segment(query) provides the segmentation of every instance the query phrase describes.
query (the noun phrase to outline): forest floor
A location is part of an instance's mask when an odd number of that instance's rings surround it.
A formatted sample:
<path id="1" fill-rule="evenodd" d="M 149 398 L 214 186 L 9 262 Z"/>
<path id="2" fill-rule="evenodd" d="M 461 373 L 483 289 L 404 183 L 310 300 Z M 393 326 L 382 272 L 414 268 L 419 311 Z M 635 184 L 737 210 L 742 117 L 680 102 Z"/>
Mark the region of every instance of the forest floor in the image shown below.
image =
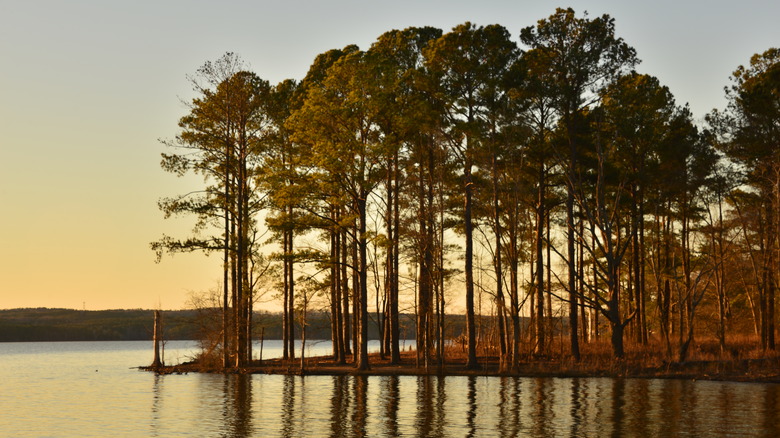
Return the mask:
<path id="1" fill-rule="evenodd" d="M 689 360 L 682 362 L 666 359 L 669 354 L 661 354 L 658 349 L 636 348 L 627 348 L 625 357 L 620 360 L 612 358 L 605 345 L 585 350 L 580 361 L 576 361 L 563 351 L 547 356 L 522 355 L 514 369 L 501 365 L 498 355 L 478 355 L 478 369 L 467 369 L 465 353 L 459 348 L 453 346 L 446 351 L 444 364 L 440 365 L 434 358 L 427 365 L 419 360 L 415 351 L 402 351 L 400 363 L 392 364 L 388 357 L 383 358 L 377 353 L 369 354 L 369 370 L 358 370 L 349 355 L 345 364 L 338 363 L 330 356 L 306 357 L 302 368 L 300 358 L 292 360 L 270 359 L 250 363 L 243 367 L 228 369 L 228 373 L 294 375 L 340 375 L 405 376 L 437 375 L 452 376 L 568 377 L 604 377 L 661 378 L 776 383 L 780 383 L 780 355 L 776 352 L 760 352 L 744 349 L 732 349 L 727 360 L 715 356 L 702 347 L 692 352 Z M 182 374 L 192 372 L 224 373 L 222 366 L 193 362 L 157 368 L 141 367 L 143 369 L 163 374 Z"/>

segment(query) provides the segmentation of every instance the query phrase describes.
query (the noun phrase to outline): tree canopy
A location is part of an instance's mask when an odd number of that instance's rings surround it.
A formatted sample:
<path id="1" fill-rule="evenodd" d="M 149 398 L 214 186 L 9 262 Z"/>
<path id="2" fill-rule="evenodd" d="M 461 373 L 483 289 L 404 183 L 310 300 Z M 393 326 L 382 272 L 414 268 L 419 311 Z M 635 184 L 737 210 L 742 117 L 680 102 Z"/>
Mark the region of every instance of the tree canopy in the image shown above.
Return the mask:
<path id="1" fill-rule="evenodd" d="M 623 358 L 625 333 L 641 347 L 658 340 L 683 361 L 695 336 L 716 333 L 725 352 L 727 331 L 755 331 L 765 349 L 774 349 L 774 296 L 778 267 L 780 184 L 780 51 L 771 48 L 737 69 L 726 92 L 728 107 L 708 115 L 705 126 L 697 126 L 687 108 L 654 76 L 637 72 L 638 53 L 620 37 L 611 16 L 590 17 L 561 8 L 516 35 L 502 26 L 464 23 L 447 32 L 428 27 L 388 31 L 365 50 L 352 45 L 317 55 L 306 77 L 272 85 L 248 70 L 234 53 L 205 64 L 192 79 L 196 93 L 174 139 L 164 142 L 176 152 L 163 155 L 162 168 L 179 176 L 191 172 L 203 177 L 204 185 L 185 195 L 159 201 L 165 216 L 191 214 L 198 220 L 190 238 L 164 237 L 151 245 L 159 254 L 192 250 L 223 253 L 221 343 L 224 367 L 240 365 L 252 359 L 253 315 L 259 278 L 273 274 L 282 306 L 286 358 L 293 358 L 296 321 L 305 340 L 307 311 L 312 307 L 329 313 L 335 357 L 367 370 L 369 325 L 381 335 L 381 354 L 398 361 L 401 313 L 413 313 L 419 365 L 444 364 L 448 341 L 463 341 L 466 368 L 478 368 L 480 355 L 498 355 L 506 368 L 516 367 L 524 355 L 547 356 L 555 333 L 568 332 L 568 352 L 578 361 L 581 350 L 608 331 L 614 357 Z M 447 332 L 445 313 L 465 313 L 464 333 Z M 272 231 L 266 242 L 260 238 L 262 226 Z"/>

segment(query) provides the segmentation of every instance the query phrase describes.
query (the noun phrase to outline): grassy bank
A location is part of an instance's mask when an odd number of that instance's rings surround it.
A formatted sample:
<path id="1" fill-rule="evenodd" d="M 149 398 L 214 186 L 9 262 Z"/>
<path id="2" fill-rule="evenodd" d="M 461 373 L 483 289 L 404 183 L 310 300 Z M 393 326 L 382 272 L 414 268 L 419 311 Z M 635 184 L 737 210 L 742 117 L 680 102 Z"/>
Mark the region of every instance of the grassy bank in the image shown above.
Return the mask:
<path id="1" fill-rule="evenodd" d="M 466 370 L 466 354 L 459 346 L 447 348 L 442 365 L 435 357 L 426 361 L 411 350 L 403 352 L 400 363 L 394 364 L 374 353 L 370 357 L 371 369 L 367 371 L 356 371 L 349 356 L 345 364 L 335 363 L 331 357 L 316 357 L 306 358 L 302 366 L 300 359 L 291 360 L 275 359 L 253 362 L 239 369 L 227 369 L 232 373 L 298 375 L 448 375 L 538 377 L 605 377 L 670 378 L 780 383 L 780 354 L 775 351 L 764 351 L 755 348 L 755 340 L 748 337 L 731 340 L 729 349 L 721 354 L 716 341 L 706 340 L 696 343 L 688 361 L 678 362 L 668 355 L 665 345 L 657 342 L 645 347 L 628 344 L 625 357 L 619 361 L 613 357 L 608 341 L 598 341 L 585 344 L 581 361 L 574 361 L 568 354 L 564 345 L 555 342 L 550 350 L 557 352 L 541 357 L 523 353 L 514 366 L 501 363 L 498 356 L 484 349 L 479 358 L 480 369 L 476 370 Z M 201 357 L 198 361 L 153 369 L 148 367 L 143 369 L 164 374 L 198 372 L 225 372 L 214 358 Z"/>

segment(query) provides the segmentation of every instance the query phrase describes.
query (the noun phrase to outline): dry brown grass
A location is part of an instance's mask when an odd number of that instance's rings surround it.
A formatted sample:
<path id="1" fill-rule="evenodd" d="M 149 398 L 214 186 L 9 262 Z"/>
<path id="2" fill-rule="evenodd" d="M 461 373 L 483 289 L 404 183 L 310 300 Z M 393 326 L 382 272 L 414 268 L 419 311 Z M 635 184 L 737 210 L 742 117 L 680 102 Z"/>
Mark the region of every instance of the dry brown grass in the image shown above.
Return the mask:
<path id="1" fill-rule="evenodd" d="M 433 357 L 427 362 L 419 360 L 415 351 L 403 351 L 401 364 L 390 364 L 389 359 L 374 354 L 370 356 L 371 370 L 357 371 L 349 357 L 346 364 L 337 364 L 329 357 L 308 357 L 302 371 L 299 359 L 287 361 L 275 359 L 252 363 L 243 368 L 226 370 L 221 367 L 221 359 L 212 355 L 204 355 L 190 363 L 150 370 L 160 373 L 221 372 L 284 374 L 315 374 L 334 375 L 353 374 L 376 375 L 424 375 L 428 374 L 461 375 L 551 376 L 560 377 L 589 376 L 680 378 L 780 382 L 780 352 L 762 350 L 754 336 L 729 337 L 727 351 L 721 352 L 717 339 L 705 338 L 697 340 L 691 345 L 687 360 L 683 363 L 677 362 L 677 345 L 672 344 L 672 355 L 668 354 L 665 343 L 653 338 L 646 346 L 627 341 L 625 345 L 625 356 L 621 359 L 615 359 L 609 339 L 601 339 L 581 344 L 581 361 L 572 359 L 566 339 L 555 338 L 549 346 L 547 355 L 539 356 L 531 354 L 531 345 L 522 345 L 521 354 L 514 366 L 500 361 L 497 349 L 483 348 L 478 350 L 479 370 L 466 370 L 466 350 L 460 345 L 454 344 L 445 350 L 445 366 L 439 367 L 437 358 Z"/>

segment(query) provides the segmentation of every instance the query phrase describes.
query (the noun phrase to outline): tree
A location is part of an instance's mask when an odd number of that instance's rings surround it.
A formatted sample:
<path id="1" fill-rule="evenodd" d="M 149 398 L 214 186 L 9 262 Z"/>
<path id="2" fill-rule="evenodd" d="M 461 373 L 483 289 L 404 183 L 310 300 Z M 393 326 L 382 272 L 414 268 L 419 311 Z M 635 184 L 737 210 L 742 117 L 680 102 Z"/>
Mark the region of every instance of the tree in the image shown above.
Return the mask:
<path id="1" fill-rule="evenodd" d="M 255 254 L 251 231 L 255 226 L 254 216 L 260 207 L 259 192 L 255 183 L 255 175 L 259 171 L 267 122 L 263 106 L 269 87 L 267 82 L 243 69 L 241 59 L 229 52 L 216 62 L 208 62 L 198 70 L 198 76 L 191 80 L 199 96 L 192 100 L 189 114 L 181 118 L 179 125 L 182 131 L 173 141 L 165 142 L 168 146 L 185 150 L 183 154 L 163 154 L 162 168 L 181 176 L 190 171 L 203 176 L 207 184 L 206 189 L 175 198 L 161 200 L 160 207 L 168 216 L 185 213 L 196 214 L 198 218 L 193 239 L 177 240 L 166 236 L 151 245 L 160 257 L 162 253 L 201 250 L 210 251 L 223 250 L 223 336 L 224 366 L 228 367 L 228 357 L 232 350 L 236 366 L 241 366 L 247 359 L 251 312 L 250 300 L 251 294 L 250 261 Z M 200 232 L 216 225 L 222 219 L 222 237 L 201 237 Z M 229 315 L 228 290 L 232 291 L 232 315 Z M 229 349 L 228 333 L 233 329 L 233 350 Z"/>
<path id="2" fill-rule="evenodd" d="M 704 214 L 702 210 L 703 187 L 707 186 L 717 159 L 714 151 L 701 135 L 693 122 L 691 113 L 686 106 L 677 110 L 670 124 L 665 156 L 667 163 L 672 163 L 678 170 L 675 203 L 677 207 L 677 219 L 680 224 L 680 259 L 683 271 L 682 275 L 683 283 L 677 285 L 678 295 L 679 327 L 679 357 L 682 362 L 686 357 L 688 348 L 692 339 L 695 313 L 698 302 L 697 291 L 703 275 L 709 280 L 714 268 L 711 255 L 696 257 L 696 249 L 692 239 L 696 234 L 696 225 Z M 666 175 L 670 180 L 673 175 Z"/>
<path id="3" fill-rule="evenodd" d="M 465 238 L 465 274 L 468 352 L 467 369 L 477 368 L 473 265 L 474 237 L 473 202 L 475 183 L 473 175 L 477 151 L 487 135 L 487 120 L 499 118 L 494 108 L 487 107 L 500 93 L 498 87 L 515 58 L 517 49 L 506 29 L 498 25 L 478 27 L 468 22 L 456 27 L 450 32 L 432 42 L 425 48 L 426 65 L 438 84 L 435 94 L 442 117 L 442 133 L 448 144 L 451 152 L 462 165 L 463 215 L 463 231 Z"/>
<path id="4" fill-rule="evenodd" d="M 367 250 L 367 212 L 369 197 L 379 181 L 379 162 L 385 153 L 379 140 L 374 114 L 370 103 L 371 97 L 367 92 L 373 79 L 367 66 L 365 53 L 357 51 L 338 60 L 329 70 L 320 87 L 309 88 L 304 105 L 292 115 L 291 122 L 295 128 L 295 139 L 311 148 L 311 166 L 319 175 L 323 191 L 336 198 L 344 197 L 344 203 L 350 210 L 357 224 L 353 231 L 354 240 L 357 244 L 357 266 L 352 266 L 357 275 L 358 347 L 356 368 L 364 370 L 369 368 L 367 344 L 368 339 L 367 288 L 368 257 Z"/>
<path id="5" fill-rule="evenodd" d="M 527 73 L 519 92 L 521 99 L 527 102 L 528 107 L 524 114 L 529 131 L 530 139 L 527 150 L 529 171 L 536 187 L 535 199 L 528 202 L 533 206 L 535 223 L 533 240 L 534 244 L 533 257 L 535 264 L 532 268 L 533 285 L 532 290 L 533 295 L 531 303 L 534 338 L 534 355 L 544 355 L 546 342 L 544 312 L 545 283 L 544 270 L 544 256 L 545 224 L 552 206 L 548 196 L 548 175 L 550 171 L 551 139 L 555 119 L 553 105 L 555 97 L 551 83 L 545 80 L 546 75 L 551 71 L 553 58 L 548 55 L 548 51 L 540 49 L 533 49 L 523 53 L 520 61 Z"/>
<path id="6" fill-rule="evenodd" d="M 739 237 L 735 232 L 734 227 L 728 227 L 724 219 L 724 210 L 729 194 L 739 185 L 740 181 L 734 168 L 725 161 L 722 156 L 718 156 L 718 161 L 706 186 L 704 199 L 706 214 L 704 231 L 709 237 L 709 251 L 713 260 L 714 269 L 713 276 L 715 290 L 717 298 L 717 308 L 718 320 L 716 333 L 722 354 L 726 353 L 727 347 L 726 337 L 729 308 L 728 284 L 733 282 L 729 279 L 727 267 L 728 254 L 733 251 L 732 247 Z M 705 137 L 711 140 L 711 132 L 706 132 Z"/>
<path id="7" fill-rule="evenodd" d="M 486 180 L 490 180 L 488 192 L 491 198 L 485 205 L 491 205 L 488 222 L 493 232 L 493 265 L 495 273 L 496 291 L 496 300 L 499 328 L 499 338 L 502 363 L 508 366 L 507 332 L 504 315 L 507 308 L 504 296 L 505 287 L 503 280 L 505 264 L 502 256 L 504 252 L 504 209 L 509 208 L 512 202 L 505 197 L 507 183 L 503 179 L 512 158 L 516 159 L 517 151 L 525 139 L 520 130 L 522 112 L 514 95 L 522 77 L 517 70 L 519 51 L 515 43 L 510 40 L 508 31 L 500 26 L 490 26 L 485 29 L 485 43 L 487 56 L 483 61 L 487 70 L 481 79 L 483 85 L 478 94 L 479 102 L 484 109 L 484 115 L 480 120 L 480 149 L 476 159 L 477 167 L 488 170 Z M 519 322 L 516 295 L 511 296 L 513 315 L 513 345 L 519 341 Z M 513 361 L 518 356 L 514 350 Z"/>
<path id="8" fill-rule="evenodd" d="M 780 121 L 780 49 L 771 48 L 760 54 L 756 54 L 751 58 L 749 67 L 739 66 L 731 76 L 732 86 L 726 88 L 727 108 L 724 112 L 713 111 L 707 120 L 719 136 L 719 146 L 729 158 L 744 166 L 747 183 L 757 190 L 763 203 L 766 226 L 765 232 L 760 235 L 761 245 L 765 250 L 762 258 L 761 311 L 762 318 L 761 333 L 762 347 L 775 349 L 775 293 L 777 286 L 778 239 L 776 238 L 780 221 L 776 212 L 780 206 Z"/>
<path id="9" fill-rule="evenodd" d="M 352 354 L 350 343 L 352 329 L 355 324 L 350 325 L 350 295 L 348 279 L 348 243 L 349 216 L 345 211 L 344 203 L 334 197 L 324 194 L 324 199 L 314 196 L 307 197 L 307 214 L 323 219 L 324 215 L 316 212 L 324 201 L 328 206 L 328 218 L 330 239 L 331 253 L 331 288 L 332 314 L 338 325 L 333 332 L 333 338 L 336 348 L 335 356 L 338 361 L 342 363 L 346 361 L 346 355 Z M 309 89 L 321 86 L 327 75 L 328 69 L 341 58 L 358 51 L 358 47 L 354 45 L 349 45 L 341 49 L 333 49 L 318 55 L 301 83 L 300 92 L 301 98 L 304 99 Z M 305 178 L 306 184 L 305 193 L 315 194 L 322 192 L 317 190 L 317 181 L 313 180 L 312 176 L 317 176 L 316 171 Z M 353 304 L 355 301 L 355 290 L 357 285 L 353 283 Z M 311 158 L 303 159 L 304 163 L 312 163 Z M 292 119 L 289 124 L 294 127 Z M 296 110 L 302 105 L 302 100 Z"/>
<path id="10" fill-rule="evenodd" d="M 258 178 L 258 184 L 262 185 L 268 194 L 267 207 L 271 210 L 266 217 L 267 226 L 276 232 L 276 238 L 282 241 L 282 251 L 281 256 L 283 268 L 283 358 L 294 358 L 294 310 L 295 294 L 294 267 L 295 263 L 294 246 L 294 239 L 296 232 L 303 232 L 304 228 L 296 218 L 296 208 L 300 208 L 307 193 L 304 181 L 305 176 L 299 172 L 306 153 L 304 148 L 292 141 L 292 134 L 286 124 L 293 110 L 300 106 L 300 84 L 292 80 L 285 80 L 271 89 L 267 100 L 266 111 L 271 123 L 267 137 L 268 156 L 265 161 L 265 170 Z"/>
<path id="11" fill-rule="evenodd" d="M 547 19 L 541 20 L 535 25 L 521 29 L 521 42 L 531 48 L 544 52 L 548 68 L 543 77 L 550 85 L 554 104 L 560 123 L 564 128 L 567 150 L 558 152 L 567 176 L 567 197 L 566 202 L 567 224 L 567 249 L 569 308 L 572 355 L 578 360 L 579 352 L 577 333 L 577 297 L 583 293 L 578 292 L 576 283 L 575 224 L 574 204 L 575 200 L 575 186 L 579 184 L 579 121 L 586 110 L 598 97 L 598 91 L 620 74 L 638 63 L 635 50 L 615 35 L 614 19 L 606 14 L 592 20 L 587 17 L 577 18 L 573 9 L 559 9 Z M 619 350 L 615 344 L 616 356 Z"/>
<path id="12" fill-rule="evenodd" d="M 389 344 L 392 364 L 400 361 L 399 302 L 399 268 L 401 223 L 400 210 L 402 191 L 402 149 L 407 148 L 414 156 L 419 156 L 417 149 L 423 149 L 430 155 L 433 151 L 431 109 L 422 89 L 421 82 L 424 76 L 422 50 L 432 40 L 441 36 L 441 30 L 429 27 L 419 28 L 408 28 L 402 31 L 393 30 L 380 36 L 367 53 L 369 63 L 377 80 L 372 83 L 372 105 L 376 106 L 377 122 L 387 154 L 384 167 L 386 192 L 385 209 L 386 240 L 385 285 L 388 307 L 387 317 L 389 333 Z M 421 302 L 428 306 L 433 286 L 433 239 L 434 225 L 430 215 L 425 214 L 425 179 L 421 177 L 417 180 L 422 196 L 418 198 L 420 211 L 417 216 L 420 220 L 420 236 L 424 236 L 418 243 L 419 254 L 418 261 L 420 276 L 418 287 Z M 426 325 L 428 314 L 422 311 L 418 316 L 418 333 L 428 333 Z M 418 335 L 418 350 L 427 356 L 427 343 L 421 341 Z M 421 173 L 426 166 L 424 159 L 417 169 Z M 432 184 L 428 184 L 429 194 L 433 195 Z"/>
<path id="13" fill-rule="evenodd" d="M 633 72 L 622 77 L 607 87 L 603 93 L 602 104 L 604 111 L 604 140 L 610 143 L 614 151 L 614 162 L 621 181 L 625 181 L 624 189 L 627 193 L 631 246 L 630 272 L 633 274 L 628 283 L 634 295 L 628 299 L 636 304 L 636 334 L 638 343 L 645 343 L 647 339 L 645 296 L 645 190 L 652 182 L 650 175 L 659 173 L 657 164 L 658 150 L 664 139 L 676 109 L 674 99 L 667 87 L 661 86 L 657 78 Z"/>

